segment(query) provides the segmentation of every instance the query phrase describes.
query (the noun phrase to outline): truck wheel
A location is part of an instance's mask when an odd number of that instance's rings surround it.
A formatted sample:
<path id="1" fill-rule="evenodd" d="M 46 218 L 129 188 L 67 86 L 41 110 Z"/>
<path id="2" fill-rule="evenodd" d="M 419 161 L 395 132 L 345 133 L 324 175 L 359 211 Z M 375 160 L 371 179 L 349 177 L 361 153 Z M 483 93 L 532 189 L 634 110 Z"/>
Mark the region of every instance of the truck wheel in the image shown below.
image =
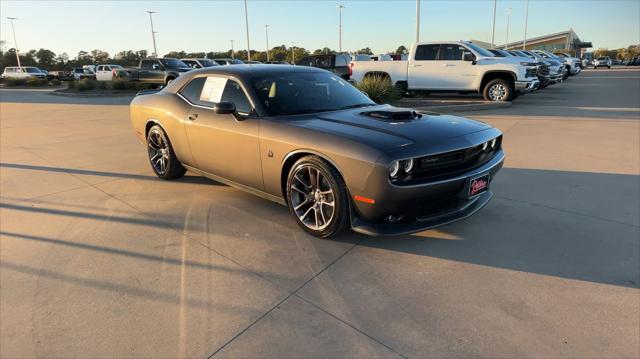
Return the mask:
<path id="1" fill-rule="evenodd" d="M 167 77 L 166 82 L 165 80 L 165 85 L 171 84 L 170 83 L 174 80 L 176 79 L 173 77 Z"/>
<path id="2" fill-rule="evenodd" d="M 495 79 L 488 82 L 485 86 L 483 90 L 483 96 L 486 101 L 512 101 L 514 97 L 513 95 L 515 91 L 512 84 L 508 81 L 503 79 Z"/>

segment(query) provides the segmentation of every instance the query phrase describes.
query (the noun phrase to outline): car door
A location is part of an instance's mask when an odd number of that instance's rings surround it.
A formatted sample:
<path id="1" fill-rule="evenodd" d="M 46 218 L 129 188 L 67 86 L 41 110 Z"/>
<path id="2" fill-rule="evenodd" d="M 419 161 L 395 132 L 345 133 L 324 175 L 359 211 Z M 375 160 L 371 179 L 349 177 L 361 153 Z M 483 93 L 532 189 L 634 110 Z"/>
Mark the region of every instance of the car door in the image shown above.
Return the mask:
<path id="1" fill-rule="evenodd" d="M 219 76 L 197 77 L 187 85 L 182 95 L 186 98 L 190 96 L 191 110 L 187 116 L 186 125 L 186 132 L 193 158 L 198 168 L 206 172 L 255 189 L 263 190 L 263 184 L 259 143 L 260 119 L 249 115 L 254 113 L 254 108 L 240 83 L 230 78 Z M 237 110 L 237 114 L 216 114 L 213 109 L 213 105 L 218 102 L 233 102 Z"/>
<path id="2" fill-rule="evenodd" d="M 105 68 L 108 66 L 100 65 L 96 67 L 96 79 L 99 81 L 104 81 L 108 80 L 105 75 Z"/>
<path id="3" fill-rule="evenodd" d="M 443 85 L 443 80 L 440 73 L 440 68 L 438 64 L 438 53 L 440 48 L 440 44 L 426 44 L 422 45 L 418 45 L 411 61 L 409 61 L 408 76 L 408 89 L 416 89 L 433 90 L 442 89 Z"/>
<path id="4" fill-rule="evenodd" d="M 469 49 L 462 45 L 458 44 L 442 44 L 440 48 L 438 63 L 441 72 L 440 76 L 443 78 L 442 87 L 449 90 L 473 90 L 478 82 L 476 81 L 477 73 L 477 68 L 472 61 L 464 61 L 464 57 L 465 53 L 472 53 Z"/>

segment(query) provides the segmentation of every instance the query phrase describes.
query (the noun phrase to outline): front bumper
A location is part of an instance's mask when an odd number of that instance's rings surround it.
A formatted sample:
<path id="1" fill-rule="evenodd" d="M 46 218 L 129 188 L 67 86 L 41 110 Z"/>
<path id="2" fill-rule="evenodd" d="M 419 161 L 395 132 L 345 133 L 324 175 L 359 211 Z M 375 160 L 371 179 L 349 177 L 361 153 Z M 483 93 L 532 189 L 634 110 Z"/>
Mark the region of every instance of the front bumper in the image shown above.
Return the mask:
<path id="1" fill-rule="evenodd" d="M 401 213 L 405 216 L 404 220 L 393 223 L 387 223 L 383 221 L 368 221 L 356 213 L 355 209 L 351 206 L 351 226 L 354 231 L 369 235 L 379 235 L 383 236 L 409 234 L 426 230 L 468 218 L 486 205 L 493 196 L 489 186 L 489 191 L 470 199 L 467 198 L 469 180 L 482 175 L 489 174 L 489 184 L 503 165 L 505 155 L 501 148 L 493 158 L 483 165 L 453 178 L 418 185 L 403 187 L 395 187 L 394 191 L 384 203 L 383 213 Z M 435 213 L 424 215 L 418 214 L 421 206 L 430 207 L 438 201 L 457 204 L 444 211 L 439 211 Z"/>
<path id="2" fill-rule="evenodd" d="M 526 93 L 537 90 L 538 89 L 540 85 L 540 81 L 537 79 L 529 81 L 516 81 L 515 84 L 515 90 L 521 93 Z"/>

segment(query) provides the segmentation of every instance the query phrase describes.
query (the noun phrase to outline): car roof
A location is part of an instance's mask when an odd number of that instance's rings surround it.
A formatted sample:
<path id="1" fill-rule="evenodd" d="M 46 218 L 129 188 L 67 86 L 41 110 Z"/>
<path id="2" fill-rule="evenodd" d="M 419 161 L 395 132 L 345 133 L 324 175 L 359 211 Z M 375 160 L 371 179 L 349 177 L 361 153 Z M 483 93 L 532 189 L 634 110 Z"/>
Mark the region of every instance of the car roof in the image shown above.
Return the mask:
<path id="1" fill-rule="evenodd" d="M 221 66 L 209 67 L 193 70 L 183 74 L 164 88 L 169 92 L 177 92 L 180 88 L 194 77 L 201 75 L 224 75 L 234 77 L 244 82 L 247 82 L 257 77 L 270 76 L 277 76 L 289 73 L 330 73 L 327 71 L 319 68 L 304 66 L 300 66 L 276 64 L 240 64 L 231 66 Z"/>

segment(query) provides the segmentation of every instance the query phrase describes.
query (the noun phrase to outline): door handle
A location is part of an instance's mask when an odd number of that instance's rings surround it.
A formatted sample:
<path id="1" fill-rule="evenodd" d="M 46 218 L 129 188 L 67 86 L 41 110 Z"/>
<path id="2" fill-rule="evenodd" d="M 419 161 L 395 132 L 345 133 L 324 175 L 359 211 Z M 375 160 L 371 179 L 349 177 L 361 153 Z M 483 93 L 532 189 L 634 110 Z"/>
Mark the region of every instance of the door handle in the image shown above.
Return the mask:
<path id="1" fill-rule="evenodd" d="M 193 121 L 197 119 L 198 115 L 199 114 L 194 114 L 196 113 L 189 115 L 188 118 L 189 120 Z"/>

